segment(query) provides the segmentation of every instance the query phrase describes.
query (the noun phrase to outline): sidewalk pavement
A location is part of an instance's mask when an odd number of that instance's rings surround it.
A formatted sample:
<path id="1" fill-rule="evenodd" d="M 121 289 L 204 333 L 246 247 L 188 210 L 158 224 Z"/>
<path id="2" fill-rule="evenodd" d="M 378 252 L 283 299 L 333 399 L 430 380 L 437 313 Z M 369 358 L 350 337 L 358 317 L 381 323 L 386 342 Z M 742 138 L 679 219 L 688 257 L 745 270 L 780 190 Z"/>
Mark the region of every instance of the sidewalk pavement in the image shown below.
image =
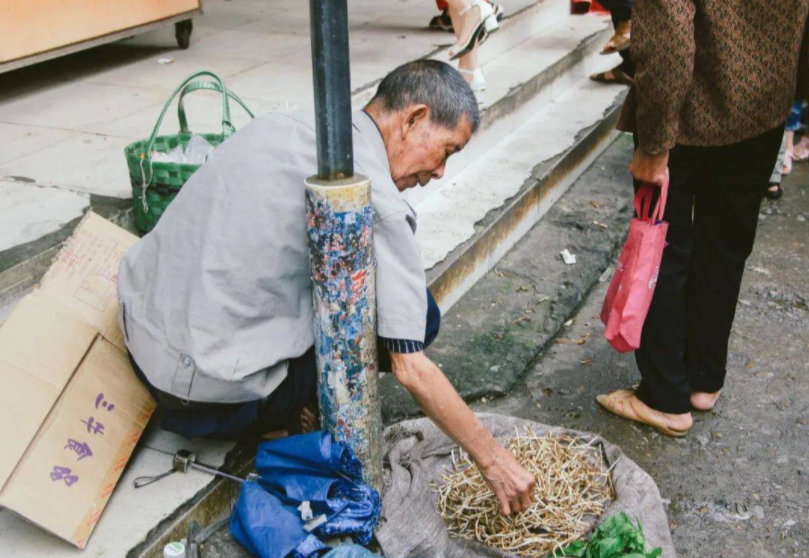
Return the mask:
<path id="1" fill-rule="evenodd" d="M 133 141 L 148 137 L 167 98 L 185 77 L 204 68 L 220 75 L 256 114 L 313 108 L 308 3 L 300 0 L 205 0 L 204 15 L 195 20 L 190 49 L 178 51 L 171 27 L 6 74 L 0 74 L 0 203 L 5 226 L 0 229 L 0 252 L 43 237 L 79 216 L 90 203 L 89 195 L 130 198 L 131 190 L 122 150 Z M 352 0 L 349 12 L 352 91 L 369 87 L 398 65 L 430 54 L 454 41 L 452 34 L 427 30 L 427 22 L 436 12 L 434 0 L 402 0 L 382 3 L 372 0 Z M 221 129 L 221 104 L 216 94 L 202 92 L 189 99 L 187 109 L 192 131 L 215 131 Z M 169 134 L 177 129 L 176 112 L 169 111 L 162 129 Z M 511 14 L 531 4 L 534 0 L 513 0 L 507 5 Z M 249 119 L 237 105 L 232 108 L 237 129 Z M 167 65 L 158 63 L 163 57 L 173 61 Z"/>

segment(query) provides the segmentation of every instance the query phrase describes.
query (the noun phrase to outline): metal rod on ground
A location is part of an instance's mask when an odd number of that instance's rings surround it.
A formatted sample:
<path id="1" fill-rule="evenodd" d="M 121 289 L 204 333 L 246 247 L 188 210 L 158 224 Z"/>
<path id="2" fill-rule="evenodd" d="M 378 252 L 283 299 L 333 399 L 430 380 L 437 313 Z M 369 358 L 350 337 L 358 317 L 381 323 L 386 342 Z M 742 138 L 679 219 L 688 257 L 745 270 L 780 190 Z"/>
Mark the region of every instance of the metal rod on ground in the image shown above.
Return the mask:
<path id="1" fill-rule="evenodd" d="M 310 9 L 318 159 L 318 175 L 306 179 L 306 203 L 310 261 L 312 270 L 316 352 L 321 425 L 339 441 L 347 441 L 363 465 L 364 480 L 377 489 L 381 489 L 382 469 L 381 440 L 381 411 L 377 391 L 376 313 L 375 266 L 372 239 L 373 212 L 370 201 L 370 183 L 367 177 L 354 175 L 353 160 L 347 5 L 347 0 L 310 0 Z"/>

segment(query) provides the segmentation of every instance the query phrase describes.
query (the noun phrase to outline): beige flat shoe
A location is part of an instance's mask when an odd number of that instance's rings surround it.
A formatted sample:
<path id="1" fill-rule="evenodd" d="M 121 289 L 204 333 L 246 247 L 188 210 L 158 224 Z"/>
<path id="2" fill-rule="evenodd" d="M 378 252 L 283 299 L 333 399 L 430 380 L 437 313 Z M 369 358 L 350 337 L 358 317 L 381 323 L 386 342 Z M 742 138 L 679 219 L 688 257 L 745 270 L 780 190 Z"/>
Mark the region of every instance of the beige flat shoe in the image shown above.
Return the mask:
<path id="1" fill-rule="evenodd" d="M 675 437 L 682 437 L 686 435 L 689 429 L 679 430 L 668 427 L 660 413 L 650 409 L 640 401 L 632 390 L 618 390 L 607 395 L 599 395 L 595 398 L 601 406 L 610 412 L 625 419 L 649 426 L 668 436 Z"/>

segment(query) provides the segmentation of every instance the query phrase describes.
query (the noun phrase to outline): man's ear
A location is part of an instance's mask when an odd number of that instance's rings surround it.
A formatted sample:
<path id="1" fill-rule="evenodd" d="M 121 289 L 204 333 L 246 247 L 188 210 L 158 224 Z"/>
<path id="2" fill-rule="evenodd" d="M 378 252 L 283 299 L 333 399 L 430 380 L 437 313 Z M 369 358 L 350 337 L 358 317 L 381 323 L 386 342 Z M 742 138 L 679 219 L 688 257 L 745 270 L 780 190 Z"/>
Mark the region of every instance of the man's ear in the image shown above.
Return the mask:
<path id="1" fill-rule="evenodd" d="M 429 121 L 430 112 L 428 106 L 420 103 L 416 105 L 412 105 L 404 111 L 402 127 L 402 140 L 412 131 L 419 126 Z"/>

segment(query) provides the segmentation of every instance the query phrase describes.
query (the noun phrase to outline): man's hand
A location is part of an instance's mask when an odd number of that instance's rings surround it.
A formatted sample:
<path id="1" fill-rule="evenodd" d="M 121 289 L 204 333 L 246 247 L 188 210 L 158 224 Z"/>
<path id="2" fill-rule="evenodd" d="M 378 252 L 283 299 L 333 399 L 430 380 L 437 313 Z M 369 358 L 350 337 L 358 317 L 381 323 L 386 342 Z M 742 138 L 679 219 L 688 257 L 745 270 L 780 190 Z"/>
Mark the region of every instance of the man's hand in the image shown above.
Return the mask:
<path id="1" fill-rule="evenodd" d="M 391 353 L 393 372 L 402 386 L 406 388 L 430 419 L 471 456 L 497 497 L 504 514 L 523 511 L 531 505 L 535 479 L 519 463 L 512 454 L 502 447 L 464 402 L 439 368 L 421 352 L 408 354 Z"/>
<path id="2" fill-rule="evenodd" d="M 527 510 L 532 504 L 535 481 L 534 477 L 520 465 L 512 453 L 498 445 L 492 460 L 485 465 L 478 463 L 478 467 L 487 483 L 493 491 L 501 506 L 502 512 L 506 515 Z"/>
<path id="3" fill-rule="evenodd" d="M 655 186 L 662 187 L 668 176 L 668 168 L 669 152 L 665 151 L 654 155 L 646 153 L 641 147 L 635 150 L 633 159 L 629 167 L 630 172 L 636 180 L 642 183 L 647 183 Z"/>

